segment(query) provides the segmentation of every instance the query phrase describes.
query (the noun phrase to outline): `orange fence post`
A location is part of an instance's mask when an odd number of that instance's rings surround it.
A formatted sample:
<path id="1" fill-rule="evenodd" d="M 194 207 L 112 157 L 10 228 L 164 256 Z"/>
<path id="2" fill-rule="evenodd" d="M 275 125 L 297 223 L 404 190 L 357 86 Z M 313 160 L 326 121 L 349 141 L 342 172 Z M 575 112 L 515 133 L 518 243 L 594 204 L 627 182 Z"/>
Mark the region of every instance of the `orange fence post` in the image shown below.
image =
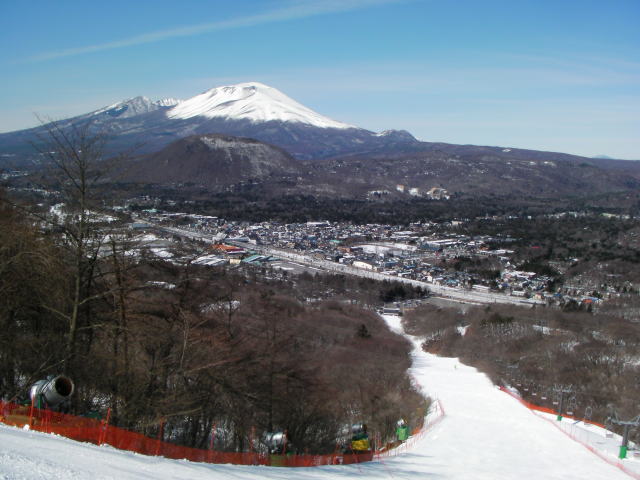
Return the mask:
<path id="1" fill-rule="evenodd" d="M 101 431 L 100 433 L 98 445 L 101 446 L 104 442 L 106 438 L 106 434 L 108 426 L 110 419 L 111 412 L 111 408 L 109 407 L 107 411 L 106 420 L 101 421 Z"/>
<path id="2" fill-rule="evenodd" d="M 209 463 L 213 463 L 213 454 L 215 447 L 215 437 L 216 425 L 214 422 L 212 425 L 211 431 L 211 435 L 209 449 Z"/>
<path id="3" fill-rule="evenodd" d="M 50 410 L 45 410 L 43 415 L 42 416 L 42 428 L 45 433 L 52 433 L 51 430 L 51 419 L 54 413 Z"/>
<path id="4" fill-rule="evenodd" d="M 32 398 L 29 417 L 29 427 L 30 429 L 33 425 L 33 419 L 35 404 L 34 406 L 35 400 L 35 396 Z"/>
<path id="5" fill-rule="evenodd" d="M 214 450 L 215 444 L 215 435 L 216 425 L 215 422 L 212 426 L 211 432 L 210 445 L 210 450 Z"/>
<path id="6" fill-rule="evenodd" d="M 163 419 L 165 418 L 161 419 L 160 424 L 157 441 L 155 455 L 158 456 L 159 454 L 162 440 L 161 440 L 163 436 L 165 419 Z"/>
<path id="7" fill-rule="evenodd" d="M 283 445 L 282 454 L 285 455 L 286 455 L 287 437 L 287 430 L 284 431 Z"/>

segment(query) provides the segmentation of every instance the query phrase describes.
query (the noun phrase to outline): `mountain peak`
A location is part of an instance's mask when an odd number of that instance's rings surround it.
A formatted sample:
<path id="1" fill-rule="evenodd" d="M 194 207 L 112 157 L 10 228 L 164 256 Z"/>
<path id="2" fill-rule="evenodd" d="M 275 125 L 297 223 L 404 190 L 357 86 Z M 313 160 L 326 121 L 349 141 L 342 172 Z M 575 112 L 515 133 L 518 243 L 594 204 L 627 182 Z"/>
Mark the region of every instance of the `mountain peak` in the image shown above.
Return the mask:
<path id="1" fill-rule="evenodd" d="M 182 102 L 182 100 L 171 97 L 167 97 L 169 98 L 165 98 L 155 101 L 154 103 L 159 106 L 164 107 L 172 107 Z"/>
<path id="2" fill-rule="evenodd" d="M 381 132 L 376 134 L 377 137 L 384 137 L 388 139 L 401 140 L 399 141 L 415 142 L 417 143 L 418 141 L 412 134 L 405 130 L 399 130 L 391 129 L 389 130 L 385 130 Z"/>
<path id="3" fill-rule="evenodd" d="M 215 87 L 185 101 L 167 111 L 167 117 L 173 119 L 186 119 L 198 116 L 209 118 L 223 118 L 231 120 L 248 120 L 254 123 L 274 121 L 303 123 L 322 128 L 348 129 L 357 127 L 333 120 L 321 115 L 297 102 L 276 89 L 259 82 L 247 82 L 233 85 Z"/>
<path id="4" fill-rule="evenodd" d="M 111 105 L 95 111 L 90 115 L 100 115 L 112 117 L 127 118 L 157 110 L 163 107 L 172 107 L 178 104 L 180 100 L 172 99 L 163 99 L 155 102 L 144 96 L 137 96 Z"/>

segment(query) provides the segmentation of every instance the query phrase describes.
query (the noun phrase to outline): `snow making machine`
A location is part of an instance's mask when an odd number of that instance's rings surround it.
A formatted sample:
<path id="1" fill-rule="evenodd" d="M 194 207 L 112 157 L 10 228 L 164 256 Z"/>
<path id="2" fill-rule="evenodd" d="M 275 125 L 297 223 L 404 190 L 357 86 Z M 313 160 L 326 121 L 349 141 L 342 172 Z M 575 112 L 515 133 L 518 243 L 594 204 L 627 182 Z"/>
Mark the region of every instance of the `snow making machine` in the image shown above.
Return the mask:
<path id="1" fill-rule="evenodd" d="M 264 442 L 266 445 L 268 450 L 271 466 L 287 466 L 287 457 L 292 454 L 293 446 L 289 441 L 286 432 L 279 431 L 277 432 L 269 432 L 264 435 Z"/>
<path id="2" fill-rule="evenodd" d="M 51 375 L 45 379 L 39 380 L 32 385 L 29 393 L 32 404 L 37 408 L 56 409 L 54 410 L 64 411 L 68 405 L 70 398 L 73 393 L 75 388 L 74 383 L 70 378 L 64 375 L 59 375 L 55 376 Z"/>
<path id="3" fill-rule="evenodd" d="M 288 441 L 286 433 L 281 431 L 276 432 L 269 432 L 264 435 L 264 442 L 266 445 L 270 454 L 283 454 L 290 450 L 291 446 Z"/>
<path id="4" fill-rule="evenodd" d="M 352 453 L 360 454 L 363 453 L 369 453 L 371 450 L 367 428 L 366 424 L 361 423 L 357 423 L 352 426 L 352 433 L 350 445 L 350 449 Z"/>

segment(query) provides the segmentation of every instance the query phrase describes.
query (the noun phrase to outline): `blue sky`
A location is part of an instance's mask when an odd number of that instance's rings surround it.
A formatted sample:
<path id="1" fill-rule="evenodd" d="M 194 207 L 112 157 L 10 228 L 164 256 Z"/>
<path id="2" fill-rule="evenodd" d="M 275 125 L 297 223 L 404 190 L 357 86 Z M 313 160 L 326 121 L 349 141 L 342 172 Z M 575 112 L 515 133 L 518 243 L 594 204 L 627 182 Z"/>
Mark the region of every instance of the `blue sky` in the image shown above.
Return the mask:
<path id="1" fill-rule="evenodd" d="M 640 1 L 528 0 L 300 0 L 176 1 L 150 0 L 95 2 L 63 0 L 1 0 L 0 5 L 0 69 L 3 81 L 0 91 L 0 132 L 37 125 L 34 113 L 57 119 L 87 112 L 132 96 L 188 98 L 215 86 L 256 80 L 277 88 L 298 101 L 326 116 L 371 130 L 406 129 L 422 140 L 507 146 L 567 152 L 590 156 L 604 154 L 617 158 L 640 159 Z"/>

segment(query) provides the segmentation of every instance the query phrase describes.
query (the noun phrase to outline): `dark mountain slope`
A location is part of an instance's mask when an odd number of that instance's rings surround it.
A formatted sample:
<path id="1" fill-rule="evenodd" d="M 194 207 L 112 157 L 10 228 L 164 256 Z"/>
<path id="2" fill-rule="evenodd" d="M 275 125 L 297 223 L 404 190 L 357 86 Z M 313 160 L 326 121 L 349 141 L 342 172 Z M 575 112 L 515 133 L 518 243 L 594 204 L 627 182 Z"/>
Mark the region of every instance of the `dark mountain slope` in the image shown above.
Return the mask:
<path id="1" fill-rule="evenodd" d="M 191 183 L 214 189 L 247 181 L 263 181 L 274 178 L 280 178 L 299 175 L 301 168 L 300 162 L 280 148 L 251 139 L 219 135 L 196 135 L 176 141 L 160 151 L 143 157 L 131 162 L 123 176 L 125 180 L 146 183 L 171 184 L 178 183 Z"/>
<path id="2" fill-rule="evenodd" d="M 426 144 L 426 151 L 410 153 L 382 153 L 346 156 L 326 160 L 321 163 L 305 162 L 311 173 L 309 180 L 319 191 L 336 194 L 347 192 L 358 195 L 365 195 L 368 191 L 387 190 L 393 195 L 409 195 L 409 190 L 414 188 L 413 194 L 422 196 L 433 187 L 445 188 L 450 193 L 477 195 L 518 195 L 542 197 L 586 196 L 608 192 L 632 191 L 640 189 L 640 162 L 615 163 L 615 169 L 609 164 L 599 165 L 599 161 L 565 154 L 519 150 L 504 151 L 494 147 L 457 146 Z M 397 190 L 398 184 L 404 186 L 404 194 Z"/>

